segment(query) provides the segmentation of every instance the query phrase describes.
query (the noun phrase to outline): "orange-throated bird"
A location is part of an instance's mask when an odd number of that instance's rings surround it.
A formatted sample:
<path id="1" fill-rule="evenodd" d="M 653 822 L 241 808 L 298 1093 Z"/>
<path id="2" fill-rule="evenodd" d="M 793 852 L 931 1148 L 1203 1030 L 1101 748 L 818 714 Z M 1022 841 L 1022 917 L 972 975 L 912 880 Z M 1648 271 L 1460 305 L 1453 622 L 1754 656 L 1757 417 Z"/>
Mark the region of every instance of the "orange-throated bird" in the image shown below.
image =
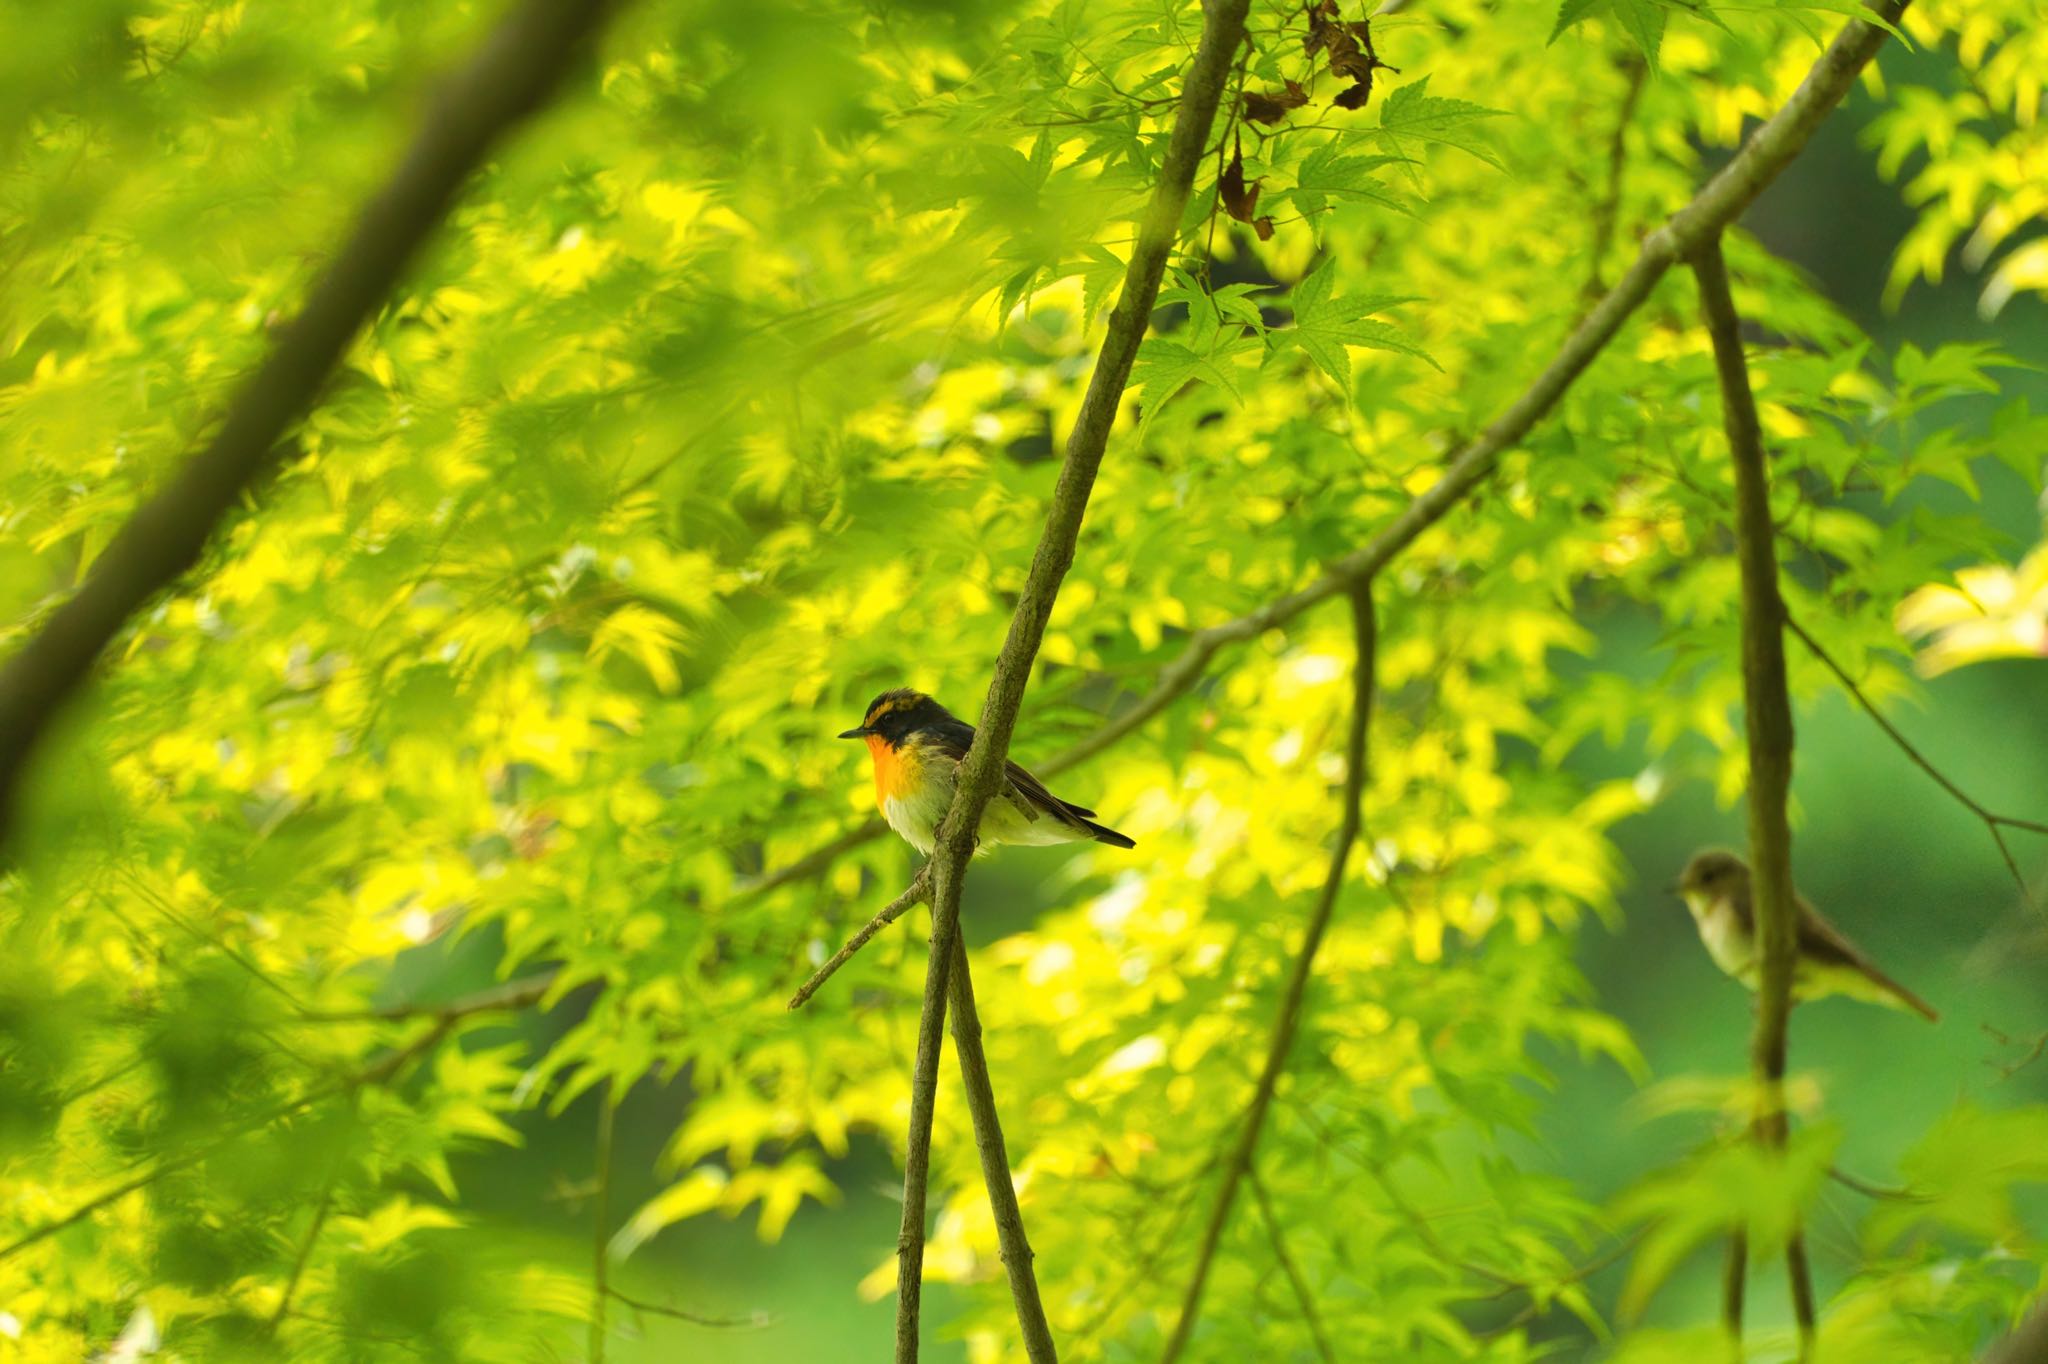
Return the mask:
<path id="1" fill-rule="evenodd" d="M 872 758 L 877 804 L 889 825 L 927 856 L 933 851 L 936 829 L 954 798 L 958 766 L 976 735 L 974 727 L 958 719 L 931 697 L 907 688 L 883 692 L 868 705 L 861 725 L 837 737 L 865 739 Z M 1090 840 L 1124 848 L 1135 847 L 1132 839 L 1093 821 L 1094 811 L 1060 800 L 1025 769 L 1009 761 L 1004 784 L 984 809 L 978 833 L 978 843 L 1039 845 Z"/>
<path id="2" fill-rule="evenodd" d="M 1711 958 L 1724 972 L 1755 990 L 1761 962 L 1756 943 L 1751 869 L 1738 855 L 1722 849 L 1706 849 L 1692 856 L 1674 889 L 1685 900 Z M 1793 998 L 1797 1000 L 1835 994 L 1914 1011 L 1931 1021 L 1940 1019 L 1934 1007 L 1880 970 L 1852 943 L 1799 895 Z"/>

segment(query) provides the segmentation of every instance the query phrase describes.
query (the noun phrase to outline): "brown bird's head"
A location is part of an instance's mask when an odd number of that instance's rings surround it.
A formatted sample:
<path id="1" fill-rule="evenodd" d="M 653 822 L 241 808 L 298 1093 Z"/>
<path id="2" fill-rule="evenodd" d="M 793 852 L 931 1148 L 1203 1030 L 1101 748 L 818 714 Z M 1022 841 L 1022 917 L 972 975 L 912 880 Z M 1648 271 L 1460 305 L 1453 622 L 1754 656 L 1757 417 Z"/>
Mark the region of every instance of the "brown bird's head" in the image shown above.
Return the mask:
<path id="1" fill-rule="evenodd" d="M 1729 849 L 1703 849 L 1692 856 L 1672 890 L 1682 896 L 1716 900 L 1746 890 L 1750 877 L 1750 869 L 1744 860 Z"/>

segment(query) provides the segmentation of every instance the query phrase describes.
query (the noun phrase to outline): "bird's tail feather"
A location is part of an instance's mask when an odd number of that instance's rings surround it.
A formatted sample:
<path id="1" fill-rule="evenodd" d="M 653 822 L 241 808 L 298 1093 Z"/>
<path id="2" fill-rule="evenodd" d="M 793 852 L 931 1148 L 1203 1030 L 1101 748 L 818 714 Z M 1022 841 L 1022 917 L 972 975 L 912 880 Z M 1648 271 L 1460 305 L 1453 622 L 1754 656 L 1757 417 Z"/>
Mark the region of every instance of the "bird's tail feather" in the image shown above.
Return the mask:
<path id="1" fill-rule="evenodd" d="M 1870 974 L 1875 983 L 1880 986 L 1893 1001 L 1915 1012 L 1931 1023 L 1939 1023 L 1940 1015 L 1934 1007 L 1906 987 L 1873 969 Z"/>
<path id="2" fill-rule="evenodd" d="M 1121 848 L 1135 848 L 1135 842 L 1130 838 L 1095 821 L 1079 817 L 1079 823 L 1085 827 L 1094 841 Z"/>

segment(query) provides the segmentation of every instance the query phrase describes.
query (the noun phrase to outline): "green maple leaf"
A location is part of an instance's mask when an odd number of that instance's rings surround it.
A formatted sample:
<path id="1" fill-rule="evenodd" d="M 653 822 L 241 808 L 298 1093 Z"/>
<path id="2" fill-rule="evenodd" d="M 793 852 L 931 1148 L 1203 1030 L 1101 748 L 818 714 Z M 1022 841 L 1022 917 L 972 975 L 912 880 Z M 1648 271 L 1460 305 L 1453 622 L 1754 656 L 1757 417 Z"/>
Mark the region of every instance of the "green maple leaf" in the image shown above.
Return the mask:
<path id="1" fill-rule="evenodd" d="M 1611 0 L 1612 9 L 1623 30 L 1642 52 L 1652 72 L 1658 70 L 1658 56 L 1665 30 L 1667 17 L 1665 6 L 1658 0 Z"/>
<path id="2" fill-rule="evenodd" d="M 1276 338 L 1293 342 L 1348 395 L 1351 390 L 1351 369 L 1347 347 L 1354 346 L 1391 351 L 1415 356 L 1440 369 L 1432 358 L 1394 325 L 1374 320 L 1369 316 L 1410 300 L 1398 296 L 1380 295 L 1334 298 L 1334 273 L 1327 262 L 1298 283 L 1293 294 L 1295 326 L 1273 333 Z"/>
<path id="3" fill-rule="evenodd" d="M 1298 171 L 1296 185 L 1285 193 L 1303 214 L 1311 217 L 1322 213 L 1332 199 L 1350 198 L 1371 201 L 1412 216 L 1413 209 L 1383 182 L 1371 174 L 1384 165 L 1404 162 L 1406 158 L 1391 155 L 1347 156 L 1340 154 L 1338 144 L 1333 141 L 1324 143 L 1303 161 Z"/>
<path id="4" fill-rule="evenodd" d="M 1167 402 L 1191 381 L 1219 387 L 1241 405 L 1242 397 L 1234 370 L 1238 356 L 1260 348 L 1261 343 L 1236 324 L 1226 325 L 1205 297 L 1192 300 L 1187 325 L 1169 337 L 1150 337 L 1141 344 L 1129 384 L 1143 390 L 1143 408 L 1140 424 L 1141 437 Z"/>
<path id="5" fill-rule="evenodd" d="M 1552 31 L 1547 41 L 1552 44 L 1569 29 L 1595 14 L 1608 11 L 1610 0 L 1562 0 Z"/>
<path id="6" fill-rule="evenodd" d="M 1405 158 L 1404 145 L 1408 139 L 1454 146 L 1498 169 L 1504 168 L 1499 158 L 1479 135 L 1478 124 L 1503 112 L 1466 101 L 1428 95 L 1428 75 L 1395 90 L 1381 106 L 1378 136 Z M 1420 181 L 1410 166 L 1410 175 L 1420 189 Z"/>

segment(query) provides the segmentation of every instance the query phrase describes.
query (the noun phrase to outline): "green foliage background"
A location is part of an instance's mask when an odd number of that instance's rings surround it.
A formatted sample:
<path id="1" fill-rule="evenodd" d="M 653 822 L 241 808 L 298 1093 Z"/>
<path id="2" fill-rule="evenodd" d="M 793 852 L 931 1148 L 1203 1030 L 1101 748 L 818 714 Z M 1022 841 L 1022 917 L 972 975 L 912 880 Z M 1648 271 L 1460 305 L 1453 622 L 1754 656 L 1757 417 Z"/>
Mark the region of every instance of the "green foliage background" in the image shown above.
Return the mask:
<path id="1" fill-rule="evenodd" d="M 812 963 L 908 880 L 910 851 L 881 839 L 767 895 L 747 886 L 868 817 L 862 755 L 829 739 L 883 686 L 916 684 L 971 714 L 1008 619 L 1200 16 L 1156 0 L 962 7 L 650 0 L 625 12 L 593 69 L 483 176 L 204 565 L 125 639 L 38 773 L 0 905 L 0 1359 L 78 1360 L 150 1315 L 170 1359 L 585 1359 L 594 1252 L 630 1299 L 759 1324 L 703 1328 L 613 1302 L 612 1358 L 871 1359 L 881 1354 L 923 933 L 907 921 L 796 1015 L 782 1003 Z M 1344 1359 L 1693 1359 L 1712 1344 L 1714 1262 L 1731 1206 L 1756 1219 L 1756 1357 L 1792 1348 L 1768 1227 L 1809 1223 L 1829 1360 L 1969 1359 L 2043 1282 L 2043 937 L 1989 842 L 1798 649 L 1797 867 L 1806 893 L 1946 1013 L 1940 1028 L 1840 1002 L 1796 1014 L 1797 1135 L 1782 1169 L 1739 1148 L 1748 1003 L 1710 968 L 1663 884 L 1696 844 L 1739 841 L 1743 770 L 1725 439 L 1690 280 L 1677 271 L 1503 470 L 1381 578 L 1381 681 L 1366 829 L 1257 1168 L 1286 1245 Z M 1018 758 L 1045 760 L 1145 692 L 1189 635 L 1297 587 L 1395 513 L 1530 378 L 1598 286 L 1804 72 L 1844 6 L 1419 2 L 1373 26 L 1386 71 L 1364 111 L 1331 108 L 1328 74 L 1283 125 L 1235 128 L 1272 240 L 1219 220 L 1207 165 L 1019 727 Z M 2024 0 L 1937 0 L 1729 248 L 1774 462 L 1791 610 L 1957 781 L 1993 809 L 2040 818 L 2048 768 L 2038 639 L 2043 420 L 2041 35 Z M 496 17 L 473 5 L 19 2 L 0 9 L 0 649 L 30 633 L 136 504 L 204 436 L 420 113 L 432 78 Z M 1333 606 L 1223 651 L 1200 690 L 1057 784 L 1139 840 L 1136 853 L 1012 851 L 976 865 L 966 915 L 993 1069 L 1054 1328 L 1069 1359 L 1151 1359 L 1180 1297 L 1217 1152 L 1234 1134 L 1334 827 L 1349 631 Z M 935 1358 L 1010 1359 L 1009 1304 L 951 1072 L 938 1115 Z M 1243 1201 L 1222 1245 L 1195 1356 L 1218 1360 L 1315 1358 L 1267 1221 Z M 1242 89 L 1310 80 L 1297 9 L 1258 3 Z M 554 981 L 535 1010 L 365 1019 L 547 970 Z M 593 1139 L 607 1094 L 622 1104 L 604 1198 Z M 1873 1201 L 1826 1179 L 1828 1165 L 1916 1196 Z M 75 1225 L 9 1247 L 132 1182 Z"/>

